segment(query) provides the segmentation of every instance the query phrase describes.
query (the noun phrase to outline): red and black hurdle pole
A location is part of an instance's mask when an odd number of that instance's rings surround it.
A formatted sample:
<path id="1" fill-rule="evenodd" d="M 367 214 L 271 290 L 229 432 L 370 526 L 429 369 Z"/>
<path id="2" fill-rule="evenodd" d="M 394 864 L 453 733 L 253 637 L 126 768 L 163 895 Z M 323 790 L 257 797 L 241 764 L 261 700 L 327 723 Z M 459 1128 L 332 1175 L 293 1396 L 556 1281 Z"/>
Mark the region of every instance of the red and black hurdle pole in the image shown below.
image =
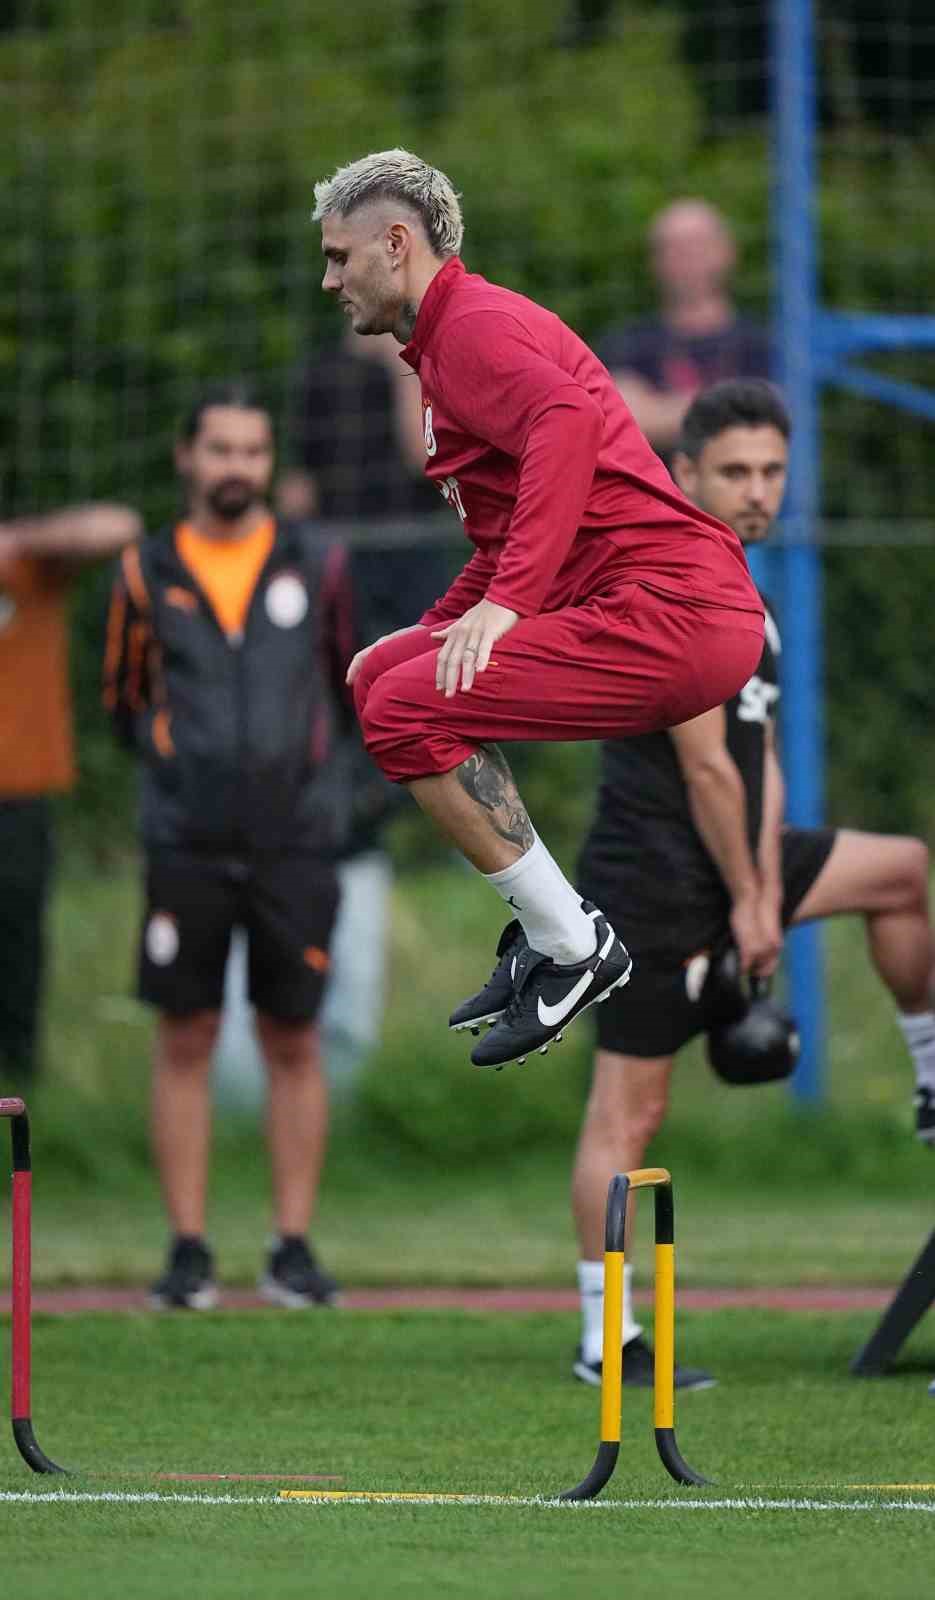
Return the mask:
<path id="1" fill-rule="evenodd" d="M 0 1117 L 10 1121 L 12 1152 L 11 1397 L 11 1418 L 14 1441 L 22 1457 L 34 1472 L 56 1474 L 66 1472 L 43 1453 L 36 1440 L 31 1419 L 31 1185 L 32 1178 L 29 1122 L 25 1103 L 19 1098 L 0 1098 Z"/>

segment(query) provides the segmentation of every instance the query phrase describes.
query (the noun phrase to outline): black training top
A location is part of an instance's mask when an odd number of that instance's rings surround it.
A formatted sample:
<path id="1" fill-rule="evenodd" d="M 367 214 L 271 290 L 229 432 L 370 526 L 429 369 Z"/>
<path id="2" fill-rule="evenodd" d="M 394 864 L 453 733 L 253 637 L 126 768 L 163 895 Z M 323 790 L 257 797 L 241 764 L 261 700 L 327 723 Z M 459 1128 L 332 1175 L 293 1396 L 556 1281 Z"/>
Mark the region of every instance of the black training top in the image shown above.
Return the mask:
<path id="1" fill-rule="evenodd" d="M 731 902 L 725 885 L 694 824 L 686 786 L 672 738 L 664 731 L 623 740 L 604 741 L 601 748 L 601 777 L 596 816 L 581 852 L 577 881 L 582 893 L 606 909 L 625 911 L 627 939 L 638 951 L 679 953 L 703 946 L 722 934 Z M 756 853 L 761 825 L 766 724 L 779 698 L 776 658 L 781 649 L 778 628 L 766 602 L 766 643 L 756 672 L 727 705 L 727 746 L 743 778 L 747 803 L 747 826 L 751 850 Z"/>

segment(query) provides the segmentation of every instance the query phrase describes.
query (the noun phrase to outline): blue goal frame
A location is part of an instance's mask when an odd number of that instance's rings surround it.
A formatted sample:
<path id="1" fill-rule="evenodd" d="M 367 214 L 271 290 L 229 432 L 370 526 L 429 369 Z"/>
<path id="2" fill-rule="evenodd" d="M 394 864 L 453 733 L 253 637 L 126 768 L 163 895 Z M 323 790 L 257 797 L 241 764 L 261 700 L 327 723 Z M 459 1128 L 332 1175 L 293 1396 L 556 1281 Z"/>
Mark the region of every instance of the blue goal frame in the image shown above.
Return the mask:
<path id="1" fill-rule="evenodd" d="M 855 363 L 855 358 L 872 351 L 935 347 L 935 317 L 851 313 L 829 310 L 820 304 L 817 291 L 816 74 L 814 0 L 772 0 L 773 245 L 775 270 L 774 312 L 781 380 L 792 417 L 794 433 L 786 504 L 775 549 L 761 553 L 754 572 L 757 579 L 775 591 L 782 628 L 783 747 L 789 821 L 811 827 L 823 821 L 824 772 L 822 564 L 820 554 L 820 393 L 826 382 L 935 420 L 935 393 L 911 383 L 894 380 Z M 823 1095 L 824 1013 L 822 942 L 817 924 L 796 929 L 788 938 L 787 959 L 791 1004 L 802 1035 L 802 1054 L 793 1081 L 793 1094 L 802 1102 L 817 1102 Z"/>

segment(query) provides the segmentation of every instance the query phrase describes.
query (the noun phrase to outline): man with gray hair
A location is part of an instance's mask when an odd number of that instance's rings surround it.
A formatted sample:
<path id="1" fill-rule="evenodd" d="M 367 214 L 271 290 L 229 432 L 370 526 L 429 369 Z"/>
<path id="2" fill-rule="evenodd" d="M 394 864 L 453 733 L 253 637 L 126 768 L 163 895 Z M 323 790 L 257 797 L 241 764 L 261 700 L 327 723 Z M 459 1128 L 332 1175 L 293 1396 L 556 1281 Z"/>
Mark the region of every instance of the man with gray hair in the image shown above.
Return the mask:
<path id="1" fill-rule="evenodd" d="M 367 748 L 388 777 L 402 784 L 517 914 L 500 939 L 498 968 L 483 989 L 451 1014 L 453 1029 L 494 1024 L 471 1052 L 474 1065 L 497 1067 L 547 1047 L 577 1015 L 627 982 L 632 963 L 602 911 L 582 901 L 533 829 L 499 745 L 499 740 L 577 740 L 641 733 L 685 721 L 731 698 L 754 670 L 763 645 L 763 610 L 735 533 L 684 499 L 643 437 L 607 372 L 587 346 L 551 312 L 468 271 L 458 256 L 464 229 L 458 197 L 446 175 L 404 150 L 389 150 L 354 161 L 314 188 L 326 265 L 323 282 L 360 334 L 393 333 L 420 380 L 428 476 L 455 510 L 476 550 L 461 575 L 415 625 L 387 636 L 356 655 L 348 672 Z"/>

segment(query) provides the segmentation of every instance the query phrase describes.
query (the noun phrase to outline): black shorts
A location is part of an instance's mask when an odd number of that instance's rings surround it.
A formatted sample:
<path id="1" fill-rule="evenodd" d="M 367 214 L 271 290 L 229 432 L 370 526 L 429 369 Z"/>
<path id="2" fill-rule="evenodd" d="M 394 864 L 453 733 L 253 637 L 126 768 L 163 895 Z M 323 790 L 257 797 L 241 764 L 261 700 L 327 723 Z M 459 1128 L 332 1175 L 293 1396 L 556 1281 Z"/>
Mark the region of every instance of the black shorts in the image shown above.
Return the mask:
<path id="1" fill-rule="evenodd" d="M 637 946 L 630 949 L 634 959 L 632 978 L 626 987 L 612 993 L 607 1001 L 594 1009 L 599 1049 L 650 1059 L 672 1055 L 719 1020 L 712 1001 L 702 990 L 711 954 L 718 954 L 729 942 L 729 928 L 725 925 L 722 939 L 711 941 L 708 949 L 671 954 L 659 951 L 641 955 Z M 836 829 L 784 829 L 782 839 L 782 864 L 784 891 L 782 914 L 783 926 L 788 926 L 796 910 L 823 869 L 836 839 Z M 617 925 L 626 941 L 626 908 L 613 906 L 613 885 L 609 883 L 602 907 Z"/>
<path id="2" fill-rule="evenodd" d="M 168 1013 L 181 1016 L 222 1007 L 226 963 L 233 929 L 239 925 L 247 934 L 249 999 L 258 1009 L 282 1021 L 312 1021 L 318 1013 L 329 963 L 328 952 L 339 896 L 336 872 L 330 864 L 312 856 L 290 856 L 248 862 L 175 851 L 152 853 L 147 860 L 146 906 L 139 951 L 139 997 Z"/>

